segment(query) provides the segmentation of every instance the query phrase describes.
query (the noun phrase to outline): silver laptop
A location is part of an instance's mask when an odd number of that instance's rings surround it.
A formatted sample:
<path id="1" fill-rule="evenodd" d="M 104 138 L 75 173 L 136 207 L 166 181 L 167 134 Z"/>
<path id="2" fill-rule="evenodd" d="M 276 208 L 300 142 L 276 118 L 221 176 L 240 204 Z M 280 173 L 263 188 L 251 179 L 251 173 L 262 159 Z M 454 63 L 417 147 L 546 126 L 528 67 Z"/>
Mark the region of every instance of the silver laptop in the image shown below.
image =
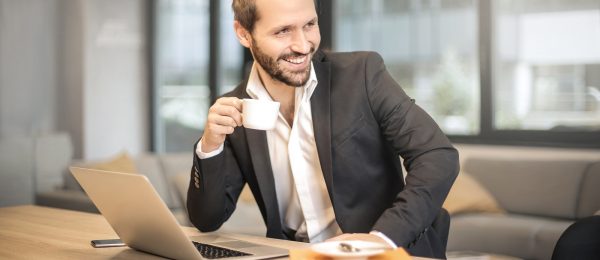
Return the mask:
<path id="1" fill-rule="evenodd" d="M 232 259 L 262 259 L 288 255 L 288 250 L 249 242 L 212 234 L 189 237 L 183 232 L 176 219 L 150 183 L 146 176 L 139 174 L 131 174 L 73 167 L 70 167 L 71 172 L 102 214 L 125 244 L 134 249 L 173 259 L 219 259 L 223 258 Z M 223 255 L 215 258 L 219 254 Z"/>

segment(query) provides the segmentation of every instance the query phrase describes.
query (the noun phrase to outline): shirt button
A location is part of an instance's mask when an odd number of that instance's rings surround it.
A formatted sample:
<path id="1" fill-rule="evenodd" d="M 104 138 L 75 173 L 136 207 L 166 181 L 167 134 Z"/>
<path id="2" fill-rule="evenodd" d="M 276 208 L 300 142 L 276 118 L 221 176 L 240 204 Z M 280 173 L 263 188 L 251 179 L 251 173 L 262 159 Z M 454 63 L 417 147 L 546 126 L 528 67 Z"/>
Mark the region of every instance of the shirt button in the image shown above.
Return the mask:
<path id="1" fill-rule="evenodd" d="M 198 190 L 199 188 L 199 183 L 197 182 L 195 182 L 195 186 Z"/>

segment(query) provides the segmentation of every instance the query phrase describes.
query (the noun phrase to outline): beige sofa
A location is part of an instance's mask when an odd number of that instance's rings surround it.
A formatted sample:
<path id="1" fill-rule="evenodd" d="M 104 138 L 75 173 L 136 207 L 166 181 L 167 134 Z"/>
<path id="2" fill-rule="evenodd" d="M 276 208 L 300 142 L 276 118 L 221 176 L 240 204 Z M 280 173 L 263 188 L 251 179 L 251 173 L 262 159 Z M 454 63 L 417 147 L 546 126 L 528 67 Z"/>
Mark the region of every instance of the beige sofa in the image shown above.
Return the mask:
<path id="1" fill-rule="evenodd" d="M 73 153 L 69 136 L 64 133 L 54 133 L 32 136 L 23 136 L 6 138 L 0 139 L 0 207 L 28 204 L 35 204 L 35 193 L 50 191 L 60 187 L 63 183 L 62 174 L 70 162 Z"/>
<path id="2" fill-rule="evenodd" d="M 503 157 L 479 155 L 472 155 L 462 163 L 462 171 L 477 180 L 496 200 L 505 213 L 468 212 L 452 215 L 448 246 L 448 251 L 474 251 L 512 256 L 524 259 L 550 259 L 556 242 L 564 230 L 576 220 L 593 214 L 600 209 L 600 159 L 564 159 L 568 156 L 550 156 L 545 158 L 538 156 L 507 156 Z"/>
<path id="3" fill-rule="evenodd" d="M 175 216 L 181 225 L 191 225 L 189 221 L 185 207 L 188 186 L 192 164 L 192 152 L 184 153 L 158 154 L 142 154 L 132 158 L 134 166 L 138 173 L 146 175 L 162 199 Z M 65 167 L 59 173 L 60 185 L 55 185 L 55 188 L 41 191 L 36 194 L 36 204 L 46 206 L 97 213 L 99 212 L 79 185 Z M 226 224 L 221 227 L 220 232 L 231 232 L 262 236 L 266 235 L 266 229 L 257 206 L 249 191 L 245 191 L 238 203 L 236 211 Z M 84 167 L 105 164 L 115 158 L 99 161 L 71 161 L 69 165 Z"/>
<path id="4" fill-rule="evenodd" d="M 175 176 L 180 175 L 188 175 L 191 168 L 191 162 L 192 158 L 190 153 L 183 153 L 179 154 L 166 154 L 162 155 L 148 154 L 142 154 L 133 158 L 133 162 L 138 172 L 147 176 L 150 181 L 162 199 L 182 224 L 188 224 L 187 218 L 180 194 L 177 190 L 174 183 Z M 91 201 L 70 173 L 66 167 L 61 173 L 63 184 L 52 190 L 41 191 L 36 194 L 36 204 L 46 206 L 62 208 L 97 213 L 98 211 Z M 69 165 L 85 167 L 106 162 L 96 161 L 72 161 Z"/>

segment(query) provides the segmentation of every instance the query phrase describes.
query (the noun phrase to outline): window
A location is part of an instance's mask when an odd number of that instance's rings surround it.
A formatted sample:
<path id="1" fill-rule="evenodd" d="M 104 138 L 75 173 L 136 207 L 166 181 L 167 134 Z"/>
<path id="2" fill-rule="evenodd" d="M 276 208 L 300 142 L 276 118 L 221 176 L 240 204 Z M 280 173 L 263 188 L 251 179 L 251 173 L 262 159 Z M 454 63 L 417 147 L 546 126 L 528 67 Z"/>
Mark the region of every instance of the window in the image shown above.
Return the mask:
<path id="1" fill-rule="evenodd" d="M 193 0 L 156 0 L 154 6 L 154 58 L 154 126 L 153 149 L 157 152 L 176 152 L 191 151 L 193 143 L 201 136 L 208 111 L 214 97 L 232 89 L 240 80 L 243 52 L 233 32 L 233 14 L 228 5 L 221 6 L 219 1 Z M 211 32 L 215 32 L 219 39 L 211 41 Z M 210 53 L 219 53 L 211 57 Z M 216 14 L 210 10 L 217 10 Z"/>
<path id="2" fill-rule="evenodd" d="M 436 121 L 453 142 L 592 147 L 600 147 L 600 94 L 600 5 L 597 0 L 379 0 L 366 1 L 355 0 L 335 0 L 333 7 L 333 51 L 373 50 L 378 52 L 383 56 L 389 71 L 396 80 Z"/>
<path id="3" fill-rule="evenodd" d="M 447 134 L 459 134 L 464 135 L 477 134 L 479 130 L 479 62 L 477 48 L 478 43 L 477 10 L 476 0 L 425 0 L 421 1 L 407 0 L 347 0 L 335 2 L 333 51 L 371 50 L 379 52 L 384 58 L 389 71 L 406 92 L 437 121 Z"/>
<path id="4" fill-rule="evenodd" d="M 527 1 L 501 0 L 494 3 L 496 9 L 494 42 L 495 48 L 495 75 L 493 84 L 494 110 L 494 128 L 506 130 L 587 131 L 600 131 L 600 5 L 597 0 L 561 1 L 551 1 L 531 0 Z"/>

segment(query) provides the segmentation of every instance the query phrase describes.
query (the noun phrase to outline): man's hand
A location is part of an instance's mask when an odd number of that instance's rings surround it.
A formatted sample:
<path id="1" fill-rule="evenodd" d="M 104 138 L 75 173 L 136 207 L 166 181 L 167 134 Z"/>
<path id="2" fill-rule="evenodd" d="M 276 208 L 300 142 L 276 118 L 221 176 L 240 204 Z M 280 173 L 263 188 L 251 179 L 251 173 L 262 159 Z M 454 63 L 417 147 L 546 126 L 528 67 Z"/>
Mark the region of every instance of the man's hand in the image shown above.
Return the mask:
<path id="1" fill-rule="evenodd" d="M 201 147 L 202 151 L 207 153 L 216 150 L 224 142 L 226 135 L 234 132 L 234 128 L 242 125 L 242 117 L 241 113 L 242 109 L 242 100 L 234 97 L 224 97 L 219 99 L 210 107 L 205 128 L 203 133 Z"/>
<path id="2" fill-rule="evenodd" d="M 353 240 L 357 240 L 364 241 L 373 242 L 381 244 L 390 248 L 392 248 L 392 246 L 387 243 L 384 239 L 376 235 L 367 233 L 347 233 L 329 239 L 326 241 L 332 241 Z"/>

